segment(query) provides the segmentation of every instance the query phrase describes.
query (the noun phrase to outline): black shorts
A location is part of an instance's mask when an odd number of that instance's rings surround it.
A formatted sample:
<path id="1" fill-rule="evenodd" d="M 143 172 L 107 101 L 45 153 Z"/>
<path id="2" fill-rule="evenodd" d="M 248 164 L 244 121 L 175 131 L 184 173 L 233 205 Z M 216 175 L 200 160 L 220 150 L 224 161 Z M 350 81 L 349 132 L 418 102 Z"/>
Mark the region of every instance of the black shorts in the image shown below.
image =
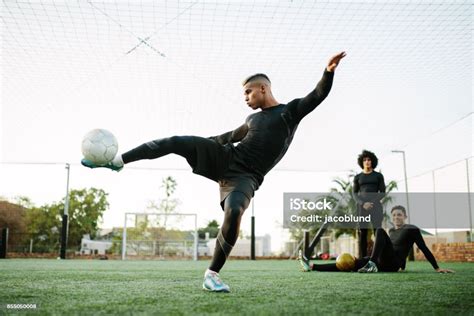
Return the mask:
<path id="1" fill-rule="evenodd" d="M 252 177 L 241 176 L 237 177 L 230 178 L 219 180 L 220 199 L 220 204 L 222 209 L 224 210 L 224 204 L 225 200 L 230 193 L 235 192 L 240 192 L 246 195 L 249 200 L 253 199 L 254 193 L 258 188 L 257 183 Z"/>
<path id="2" fill-rule="evenodd" d="M 234 153 L 234 149 L 232 145 L 223 146 L 212 140 L 200 137 L 194 137 L 196 155 L 196 159 L 193 165 L 190 163 L 194 174 L 198 174 L 219 183 L 220 197 L 220 203 L 223 210 L 224 208 L 224 202 L 227 196 L 232 192 L 236 191 L 244 193 L 250 200 L 254 197 L 254 192 L 258 189 L 259 185 L 257 178 L 250 169 L 246 167 L 244 163 L 238 160 Z"/>
<path id="3" fill-rule="evenodd" d="M 225 146 L 223 146 L 212 140 L 207 138 L 192 136 L 194 144 L 195 156 L 195 161 L 188 161 L 194 173 L 205 177 L 216 182 L 223 177 L 224 174 L 228 167 L 231 156 L 231 150 Z"/>

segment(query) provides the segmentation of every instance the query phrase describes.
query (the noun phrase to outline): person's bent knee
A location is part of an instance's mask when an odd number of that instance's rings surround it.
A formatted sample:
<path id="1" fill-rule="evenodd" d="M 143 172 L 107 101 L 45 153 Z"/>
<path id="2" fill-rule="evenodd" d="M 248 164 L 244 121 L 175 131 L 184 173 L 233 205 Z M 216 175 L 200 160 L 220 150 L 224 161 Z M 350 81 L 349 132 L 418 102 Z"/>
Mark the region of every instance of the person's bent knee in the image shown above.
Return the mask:
<path id="1" fill-rule="evenodd" d="M 239 192 L 235 191 L 237 192 L 232 192 L 227 198 L 225 202 L 224 209 L 226 213 L 226 216 L 229 216 L 236 219 L 237 218 L 241 217 L 249 203 L 249 199 L 248 198 L 244 193 Z"/>
<path id="2" fill-rule="evenodd" d="M 230 217 L 231 220 L 235 220 L 239 219 L 242 215 L 244 210 L 242 209 L 244 208 L 237 206 L 233 206 L 235 207 L 230 207 L 225 210 L 226 214 L 226 216 Z"/>

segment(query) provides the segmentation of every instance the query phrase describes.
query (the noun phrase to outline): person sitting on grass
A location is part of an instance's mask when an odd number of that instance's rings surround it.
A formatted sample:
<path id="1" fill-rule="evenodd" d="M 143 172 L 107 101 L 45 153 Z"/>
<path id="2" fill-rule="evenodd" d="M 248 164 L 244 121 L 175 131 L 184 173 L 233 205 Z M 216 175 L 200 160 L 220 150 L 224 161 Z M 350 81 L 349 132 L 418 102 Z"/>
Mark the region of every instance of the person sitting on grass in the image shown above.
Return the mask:
<path id="1" fill-rule="evenodd" d="M 392 207 L 391 215 L 394 228 L 391 228 L 388 235 L 384 229 L 380 228 L 376 230 L 376 237 L 371 257 L 356 258 L 354 267 L 351 271 L 357 271 L 361 273 L 390 272 L 404 271 L 406 266 L 406 259 L 413 244 L 416 244 L 423 253 L 425 257 L 431 264 L 435 271 L 441 273 L 451 273 L 455 271 L 447 269 L 440 269 L 434 256 L 425 243 L 418 227 L 405 223 L 407 217 L 406 210 L 402 205 Z M 311 264 L 300 250 L 299 261 L 303 272 L 315 271 L 340 272 L 335 263 L 327 264 Z"/>

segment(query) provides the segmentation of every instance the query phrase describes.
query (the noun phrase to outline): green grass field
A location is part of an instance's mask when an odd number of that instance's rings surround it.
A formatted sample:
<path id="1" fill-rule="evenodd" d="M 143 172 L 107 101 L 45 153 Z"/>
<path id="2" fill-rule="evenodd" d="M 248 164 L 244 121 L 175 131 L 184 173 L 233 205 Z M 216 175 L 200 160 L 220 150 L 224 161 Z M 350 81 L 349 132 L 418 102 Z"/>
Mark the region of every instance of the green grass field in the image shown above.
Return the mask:
<path id="1" fill-rule="evenodd" d="M 0 314 L 68 315 L 75 314 L 174 314 L 265 314 L 269 315 L 304 314 L 455 314 L 474 315 L 474 263 L 446 263 L 441 266 L 456 270 L 456 274 L 436 274 L 427 262 L 409 263 L 405 273 L 381 273 L 373 274 L 300 272 L 296 261 L 229 261 L 221 275 L 231 287 L 232 293 L 209 293 L 201 290 L 202 275 L 209 262 L 161 261 L 125 261 L 71 260 L 66 261 L 39 259 L 9 259 L 0 261 Z M 6 310 L 6 304 L 22 304 L 37 304 L 37 310 Z"/>

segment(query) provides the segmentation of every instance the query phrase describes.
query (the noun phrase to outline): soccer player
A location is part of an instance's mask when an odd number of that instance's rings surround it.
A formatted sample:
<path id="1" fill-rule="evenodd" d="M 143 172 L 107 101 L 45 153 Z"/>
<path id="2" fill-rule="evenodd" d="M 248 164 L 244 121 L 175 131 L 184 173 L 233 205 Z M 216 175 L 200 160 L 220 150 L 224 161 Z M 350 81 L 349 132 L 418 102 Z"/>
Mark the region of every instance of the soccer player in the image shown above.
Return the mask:
<path id="1" fill-rule="evenodd" d="M 194 136 L 176 136 L 154 140 L 139 146 L 121 155 L 117 155 L 112 162 L 101 167 L 83 159 L 82 164 L 90 168 L 103 167 L 118 171 L 126 164 L 143 159 L 154 159 L 173 153 L 184 157 L 192 168 L 193 172 L 219 183 L 221 207 L 224 212 L 224 220 L 218 236 L 215 249 L 211 263 L 204 276 L 203 289 L 216 292 L 230 292 L 229 286 L 222 282 L 219 273 L 237 240 L 241 218 L 255 192 L 263 182 L 265 176 L 283 157 L 289 146 L 300 121 L 313 110 L 328 96 L 333 82 L 334 72 L 341 59 L 347 55 L 344 51 L 331 57 L 321 79 L 314 90 L 304 97 L 293 100 L 287 104 L 281 104 L 273 97 L 270 79 L 264 74 L 259 73 L 249 77 L 242 83 L 246 103 L 253 110 L 261 110 L 248 116 L 243 124 L 237 128 L 221 135 L 205 138 Z"/>
<path id="2" fill-rule="evenodd" d="M 380 271 L 385 272 L 395 272 L 405 270 L 406 264 L 406 259 L 413 244 L 416 244 L 423 253 L 425 257 L 431 264 L 435 271 L 441 273 L 450 273 L 455 271 L 447 269 L 441 269 L 438 265 L 436 260 L 424 241 L 419 228 L 413 225 L 405 224 L 407 218 L 405 208 L 399 205 L 392 208 L 391 213 L 392 220 L 394 227 L 389 230 L 390 237 L 382 228 L 376 230 L 376 235 L 374 247 L 370 257 L 357 258 L 355 261 L 355 266 L 353 270 L 363 273 L 372 273 Z M 303 271 L 321 271 L 336 272 L 341 271 L 337 268 L 335 263 L 327 264 L 311 264 L 308 259 L 304 257 L 300 250 L 299 261 Z"/>
<path id="3" fill-rule="evenodd" d="M 380 201 L 385 195 L 385 187 L 384 178 L 382 174 L 374 170 L 378 164 L 378 159 L 374 153 L 364 149 L 358 157 L 358 165 L 362 168 L 362 172 L 358 174 L 354 177 L 353 190 L 353 195 L 357 204 L 358 216 L 365 216 L 370 215 L 371 222 L 375 236 L 376 229 L 381 227 L 383 216 L 383 212 L 382 205 Z M 359 230 L 359 257 L 363 257 L 367 256 L 367 247 L 368 229 L 360 225 Z"/>

